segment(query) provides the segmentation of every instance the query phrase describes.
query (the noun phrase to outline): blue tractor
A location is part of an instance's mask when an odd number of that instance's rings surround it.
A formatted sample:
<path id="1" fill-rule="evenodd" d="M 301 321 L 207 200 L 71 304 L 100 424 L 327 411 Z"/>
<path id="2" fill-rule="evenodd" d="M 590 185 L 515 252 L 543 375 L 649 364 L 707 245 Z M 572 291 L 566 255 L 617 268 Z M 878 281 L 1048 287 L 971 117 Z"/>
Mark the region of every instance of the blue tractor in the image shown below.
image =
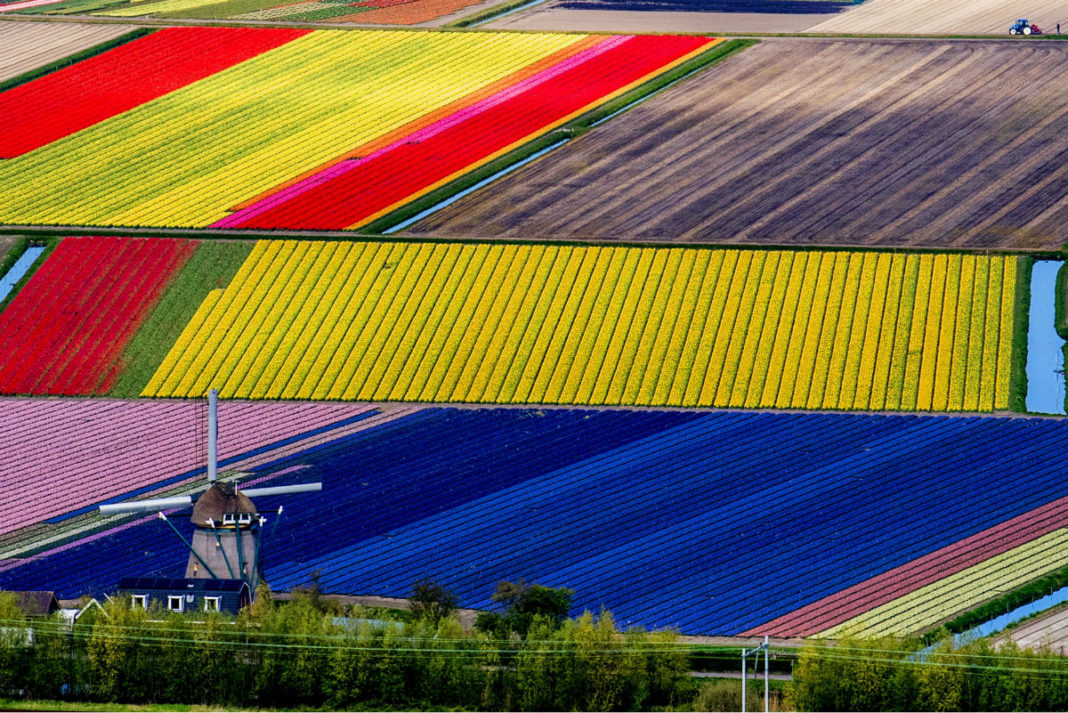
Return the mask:
<path id="1" fill-rule="evenodd" d="M 1024 35 L 1028 36 L 1033 35 L 1040 35 L 1043 33 L 1037 25 L 1031 24 L 1025 19 L 1019 19 L 1009 28 L 1009 35 Z"/>

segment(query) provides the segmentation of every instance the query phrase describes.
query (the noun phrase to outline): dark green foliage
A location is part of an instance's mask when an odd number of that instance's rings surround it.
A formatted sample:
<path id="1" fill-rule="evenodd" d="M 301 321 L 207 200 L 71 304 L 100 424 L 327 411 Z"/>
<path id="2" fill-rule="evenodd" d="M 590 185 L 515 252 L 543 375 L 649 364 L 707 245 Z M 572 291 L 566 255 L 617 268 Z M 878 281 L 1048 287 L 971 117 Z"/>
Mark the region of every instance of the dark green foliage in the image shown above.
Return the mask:
<path id="1" fill-rule="evenodd" d="M 980 710 L 1003 711 L 1064 710 L 1068 705 L 1068 660 L 1047 651 L 1021 650 L 1011 643 L 995 650 L 988 641 L 981 640 L 956 649 L 945 643 L 928 653 L 919 652 L 917 642 L 885 638 L 877 640 L 841 640 L 837 646 L 811 645 L 804 648 L 795 668 L 788 704 L 802 710 Z"/>
<path id="2" fill-rule="evenodd" d="M 1010 410 L 1017 412 L 1026 412 L 1027 376 L 1026 372 L 1027 350 L 1027 339 L 1029 323 L 1030 284 L 1034 258 L 1026 257 L 1019 257 L 1014 308 L 1014 314 L 1009 404 Z"/>
<path id="3" fill-rule="evenodd" d="M 411 614 L 414 620 L 425 620 L 432 625 L 436 626 L 440 620 L 452 614 L 456 609 L 459 601 L 457 595 L 436 582 L 431 578 L 427 577 L 413 584 L 413 592 L 409 600 Z"/>
<path id="4" fill-rule="evenodd" d="M 62 619 L 27 622 L 14 606 L 12 597 L 0 594 L 0 679 L 0 697 L 76 698 L 115 703 L 230 706 L 239 708 L 416 709 L 436 708 L 463 709 L 637 710 L 686 704 L 694 690 L 687 677 L 686 652 L 669 632 L 617 631 L 610 613 L 559 622 L 536 616 L 526 641 L 465 633 L 455 617 L 442 617 L 435 625 L 425 618 L 402 622 L 372 619 L 364 609 L 348 612 L 349 618 L 335 618 L 334 605 L 306 591 L 284 604 L 274 604 L 264 589 L 254 604 L 235 619 L 199 612 L 186 615 L 128 609 L 121 597 L 105 605 L 106 614 L 82 619 L 72 631 Z"/>
<path id="5" fill-rule="evenodd" d="M 149 34 L 154 30 L 146 28 L 140 28 L 113 39 L 36 68 L 20 75 L 0 82 L 0 92 L 10 89 L 84 60 L 96 55 Z"/>
<path id="6" fill-rule="evenodd" d="M 500 582 L 491 598 L 492 601 L 505 607 L 504 614 L 480 613 L 475 625 L 481 631 L 493 634 L 501 638 L 513 633 L 524 639 L 534 621 L 539 618 L 544 619 L 550 625 L 559 626 L 570 612 L 574 590 L 563 588 L 550 588 L 535 584 L 529 585 L 522 578 L 517 582 Z"/>
<path id="7" fill-rule="evenodd" d="M 16 284 L 4 300 L 0 300 L 0 312 L 15 298 L 19 292 L 32 277 L 36 270 L 40 268 L 58 245 L 59 240 L 55 238 L 35 239 L 20 238 L 6 256 L 0 265 L 0 276 L 5 275 L 28 247 L 44 245 L 45 249 Z"/>
<path id="8" fill-rule="evenodd" d="M 138 397 L 209 292 L 214 289 L 223 289 L 228 285 L 253 248 L 252 242 L 206 241 L 198 244 L 193 255 L 165 288 L 157 304 L 127 345 L 121 358 L 121 372 L 108 395 L 123 398 Z"/>

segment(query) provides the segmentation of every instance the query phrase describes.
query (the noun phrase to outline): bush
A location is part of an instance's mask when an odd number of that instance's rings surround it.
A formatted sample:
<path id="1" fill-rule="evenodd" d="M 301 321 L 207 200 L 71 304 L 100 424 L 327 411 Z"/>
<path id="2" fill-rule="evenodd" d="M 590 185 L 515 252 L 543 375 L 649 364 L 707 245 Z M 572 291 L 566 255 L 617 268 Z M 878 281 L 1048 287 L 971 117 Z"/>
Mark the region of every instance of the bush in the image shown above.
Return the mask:
<path id="1" fill-rule="evenodd" d="M 430 578 L 424 578 L 414 584 L 412 595 L 409 599 L 412 618 L 416 620 L 425 620 L 436 626 L 440 620 L 449 616 L 458 608 L 458 596 Z"/>

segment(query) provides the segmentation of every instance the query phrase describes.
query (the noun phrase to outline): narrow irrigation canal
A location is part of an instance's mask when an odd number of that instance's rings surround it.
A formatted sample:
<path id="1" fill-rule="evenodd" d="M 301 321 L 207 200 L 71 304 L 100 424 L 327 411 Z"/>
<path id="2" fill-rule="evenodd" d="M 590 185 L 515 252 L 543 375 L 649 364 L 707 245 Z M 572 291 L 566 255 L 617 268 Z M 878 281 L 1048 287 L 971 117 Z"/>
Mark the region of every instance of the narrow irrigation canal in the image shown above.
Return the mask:
<path id="1" fill-rule="evenodd" d="M 1031 279 L 1026 371 L 1027 375 L 1026 409 L 1031 413 L 1065 414 L 1065 383 L 1063 347 L 1065 343 L 1055 330 L 1055 297 L 1057 273 L 1063 262 L 1048 260 L 1041 260 L 1034 263 Z"/>

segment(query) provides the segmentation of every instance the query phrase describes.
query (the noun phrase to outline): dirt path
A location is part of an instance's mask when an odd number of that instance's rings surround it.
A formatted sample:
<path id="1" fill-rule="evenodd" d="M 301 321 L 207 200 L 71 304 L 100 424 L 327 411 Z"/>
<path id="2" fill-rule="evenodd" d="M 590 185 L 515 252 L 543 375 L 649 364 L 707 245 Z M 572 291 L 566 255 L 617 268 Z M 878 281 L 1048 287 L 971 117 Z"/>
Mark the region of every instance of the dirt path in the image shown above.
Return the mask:
<path id="1" fill-rule="evenodd" d="M 863 3 L 813 27 L 808 31 L 834 33 L 972 34 L 1007 35 L 1009 26 L 1018 18 L 1025 18 L 1051 33 L 1058 22 L 1065 26 L 1061 30 L 1068 33 L 1068 0 L 969 0 L 957 2 L 948 2 L 944 0 L 867 0 Z"/>
<path id="2" fill-rule="evenodd" d="M 688 80 L 411 227 L 410 233 L 440 237 L 545 238 L 582 240 L 849 246 L 906 246 L 1015 249 L 1059 248 L 1068 238 L 1068 97 L 1052 79 L 1068 68 L 1068 43 L 770 39 Z"/>
<path id="3" fill-rule="evenodd" d="M 0 46 L 3 50 L 4 59 L 0 66 L 0 81 L 14 77 L 40 66 L 129 32 L 133 27 L 116 25 L 85 25 L 64 23 L 28 22 L 12 22 L 0 24 Z"/>
<path id="4" fill-rule="evenodd" d="M 18 239 L 14 236 L 0 235 L 0 261 L 1 263 L 16 241 Z"/>
<path id="5" fill-rule="evenodd" d="M 799 14 L 668 12 L 581 10 L 559 8 L 550 3 L 488 23 L 485 27 L 493 29 L 641 33 L 785 33 L 802 32 L 836 15 L 832 14 L 805 15 Z"/>

